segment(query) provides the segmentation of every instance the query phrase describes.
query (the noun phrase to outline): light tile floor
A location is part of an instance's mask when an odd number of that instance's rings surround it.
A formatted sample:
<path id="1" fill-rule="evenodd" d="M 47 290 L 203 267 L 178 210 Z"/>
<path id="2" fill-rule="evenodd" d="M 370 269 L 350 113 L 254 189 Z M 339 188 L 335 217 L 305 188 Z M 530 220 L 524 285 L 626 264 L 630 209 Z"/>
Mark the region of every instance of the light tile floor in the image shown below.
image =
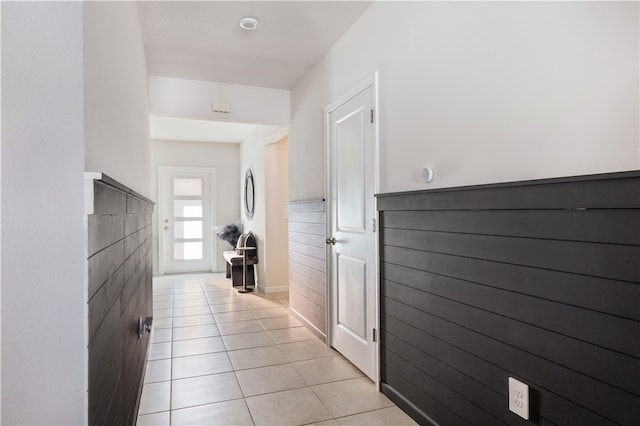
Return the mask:
<path id="1" fill-rule="evenodd" d="M 416 425 L 413 421 L 375 388 L 374 384 L 337 352 L 327 347 L 288 313 L 288 293 L 257 293 L 239 294 L 222 273 L 158 277 L 153 281 L 154 321 L 144 386 L 138 416 L 138 425 L 359 425 Z"/>

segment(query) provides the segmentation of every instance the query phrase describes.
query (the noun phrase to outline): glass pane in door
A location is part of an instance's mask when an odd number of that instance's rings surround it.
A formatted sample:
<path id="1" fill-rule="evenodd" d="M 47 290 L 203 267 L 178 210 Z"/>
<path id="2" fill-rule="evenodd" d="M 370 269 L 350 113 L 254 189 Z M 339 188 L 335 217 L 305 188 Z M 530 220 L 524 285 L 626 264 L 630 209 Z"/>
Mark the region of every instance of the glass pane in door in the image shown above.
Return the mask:
<path id="1" fill-rule="evenodd" d="M 202 217 L 203 213 L 202 200 L 174 200 L 174 217 L 191 218 L 198 218 Z"/>
<path id="2" fill-rule="evenodd" d="M 174 196 L 202 196 L 202 179 L 194 178 L 174 178 L 173 180 Z"/>
<path id="3" fill-rule="evenodd" d="M 198 260 L 203 258 L 203 247 L 202 242 L 184 242 L 182 243 L 174 243 L 174 260 Z"/>
<path id="4" fill-rule="evenodd" d="M 186 221 L 182 222 L 176 221 L 174 223 L 174 238 L 179 239 L 202 239 L 203 235 L 202 230 L 202 221 Z"/>

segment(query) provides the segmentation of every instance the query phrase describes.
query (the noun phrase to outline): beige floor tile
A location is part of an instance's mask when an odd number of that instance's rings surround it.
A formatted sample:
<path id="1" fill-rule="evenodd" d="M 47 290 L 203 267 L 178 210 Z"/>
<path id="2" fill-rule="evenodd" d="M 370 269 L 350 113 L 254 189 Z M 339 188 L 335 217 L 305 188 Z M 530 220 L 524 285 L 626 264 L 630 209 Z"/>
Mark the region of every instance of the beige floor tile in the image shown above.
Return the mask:
<path id="1" fill-rule="evenodd" d="M 166 342 L 164 343 L 154 343 L 150 345 L 148 357 L 149 361 L 162 359 L 166 359 L 171 358 L 171 342 Z"/>
<path id="2" fill-rule="evenodd" d="M 154 318 L 152 326 L 154 328 L 157 330 L 159 329 L 163 329 L 172 328 L 173 324 L 173 319 L 171 318 Z"/>
<path id="3" fill-rule="evenodd" d="M 144 385 L 139 408 L 139 415 L 156 413 L 170 410 L 170 400 L 171 382 L 167 381 L 168 382 L 151 383 Z"/>
<path id="4" fill-rule="evenodd" d="M 256 320 L 249 320 L 245 321 L 241 321 L 223 323 L 217 324 L 221 335 L 226 336 L 226 335 L 248 333 L 253 332 L 264 331 L 264 329 L 260 323 Z"/>
<path id="5" fill-rule="evenodd" d="M 219 336 L 219 331 L 216 325 L 212 324 L 207 324 L 205 325 L 201 325 L 188 327 L 184 327 L 173 329 L 173 342 L 177 341 L 190 339 L 194 339 Z"/>
<path id="6" fill-rule="evenodd" d="M 229 357 L 233 366 L 234 370 L 241 370 L 260 367 L 287 363 L 288 361 L 285 355 L 278 346 L 268 346 L 262 347 L 232 351 L 228 352 Z"/>
<path id="7" fill-rule="evenodd" d="M 310 332 L 304 327 L 295 327 L 297 328 L 292 328 L 273 330 L 269 331 L 269 334 L 275 342 L 279 344 L 310 340 L 316 340 L 317 338 Z"/>
<path id="8" fill-rule="evenodd" d="M 375 388 L 375 384 L 367 378 L 363 377 L 348 380 L 313 386 L 312 389 L 319 397 L 335 418 L 347 416 L 392 406 L 394 404 Z"/>
<path id="9" fill-rule="evenodd" d="M 161 329 L 155 329 L 155 323 L 152 331 L 151 340 L 152 343 L 161 343 L 170 342 L 172 339 L 172 330 L 171 328 Z"/>
<path id="10" fill-rule="evenodd" d="M 256 319 L 254 313 L 249 310 L 245 311 L 239 311 L 222 313 L 214 314 L 214 316 L 216 323 L 235 322 L 240 321 L 251 320 Z"/>
<path id="11" fill-rule="evenodd" d="M 197 293 L 174 293 L 173 296 L 173 301 L 187 300 L 198 299 L 206 299 L 204 292 L 201 292 Z"/>
<path id="12" fill-rule="evenodd" d="M 197 283 L 193 282 L 195 283 L 184 284 L 177 286 L 174 285 L 174 295 L 178 294 L 197 293 L 203 293 L 203 291 L 199 282 Z"/>
<path id="13" fill-rule="evenodd" d="M 190 288 L 186 289 L 174 289 L 173 296 L 173 301 L 180 300 L 187 300 L 199 298 L 204 298 L 206 293 L 200 288 Z"/>
<path id="14" fill-rule="evenodd" d="M 170 414 L 169 410 L 164 412 L 158 413 L 139 416 L 137 420 L 136 426 L 166 426 L 170 424 Z"/>
<path id="15" fill-rule="evenodd" d="M 364 376 L 362 372 L 341 356 L 332 357 L 296 362 L 293 364 L 309 385 L 314 385 L 355 378 Z"/>
<path id="16" fill-rule="evenodd" d="M 264 329 L 269 330 L 281 329 L 286 328 L 296 327 L 300 327 L 303 325 L 299 321 L 289 316 L 287 317 L 282 317 L 262 319 L 261 318 L 260 322 L 264 328 Z"/>
<path id="17" fill-rule="evenodd" d="M 235 372 L 244 395 L 246 397 L 281 391 L 304 387 L 308 386 L 302 377 L 291 364 L 283 364 L 240 371 Z"/>
<path id="18" fill-rule="evenodd" d="M 171 411 L 171 423 L 173 426 L 182 425 L 226 425 L 232 426 L 254 425 L 245 402 L 242 398 L 228 401 Z"/>
<path id="19" fill-rule="evenodd" d="M 282 308 L 279 302 L 275 300 L 271 299 L 267 299 L 255 298 L 257 299 L 249 300 L 245 303 L 252 309 L 261 309 Z"/>
<path id="20" fill-rule="evenodd" d="M 332 417 L 317 396 L 308 388 L 303 388 L 252 397 L 246 399 L 252 417 L 256 425 L 301 425 L 329 419 Z"/>
<path id="21" fill-rule="evenodd" d="M 417 426 L 417 423 L 396 406 L 382 409 L 346 417 L 338 418 L 337 421 L 339 425 L 370 425 L 393 426 Z"/>
<path id="22" fill-rule="evenodd" d="M 208 304 L 204 304 L 206 305 L 198 306 L 176 307 L 173 308 L 173 318 L 178 317 L 198 315 L 210 314 L 211 310 Z"/>
<path id="23" fill-rule="evenodd" d="M 199 298 L 197 299 L 193 299 L 177 300 L 173 302 L 173 307 L 176 308 L 193 307 L 200 306 L 204 306 L 208 305 L 206 298 Z"/>
<path id="24" fill-rule="evenodd" d="M 233 295 L 231 296 L 218 296 L 208 297 L 208 300 L 209 304 L 234 304 L 232 303 L 240 304 L 244 304 L 244 300 L 237 296 Z"/>
<path id="25" fill-rule="evenodd" d="M 165 294 L 166 292 L 173 293 L 173 284 L 171 283 L 161 283 L 157 281 L 157 278 L 154 278 L 153 289 L 154 296 L 157 294 Z"/>
<path id="26" fill-rule="evenodd" d="M 338 424 L 338 422 L 334 419 L 331 419 L 327 420 L 310 424 L 304 426 L 337 426 Z"/>
<path id="27" fill-rule="evenodd" d="M 171 312 L 172 317 L 155 318 L 138 420 L 140 426 L 158 424 L 211 424 L 244 425 L 259 424 L 334 425 L 343 424 L 416 425 L 413 421 L 375 389 L 374 384 L 337 352 L 329 348 L 288 312 L 288 292 L 266 294 L 261 291 L 240 295 L 220 273 L 193 276 L 154 278 L 154 301 L 156 313 L 166 315 Z"/>
<path id="28" fill-rule="evenodd" d="M 208 314 L 206 315 L 195 315 L 191 316 L 177 317 L 173 319 L 173 328 L 182 327 L 187 327 L 197 325 L 214 324 L 213 314 Z"/>
<path id="29" fill-rule="evenodd" d="M 173 342 L 173 357 L 180 357 L 204 354 L 225 351 L 225 347 L 220 337 L 208 337 L 206 338 L 184 340 Z"/>
<path id="30" fill-rule="evenodd" d="M 246 304 L 242 303 L 233 303 L 231 304 L 211 304 L 210 306 L 211 312 L 215 314 L 220 313 L 232 312 L 239 311 L 245 311 L 250 309 Z"/>
<path id="31" fill-rule="evenodd" d="M 148 361 L 147 364 L 145 376 L 144 383 L 150 383 L 167 381 L 171 380 L 171 359 L 161 359 L 163 360 Z"/>
<path id="32" fill-rule="evenodd" d="M 173 410 L 182 408 L 191 407 L 234 399 L 242 398 L 242 394 L 234 373 L 222 373 L 172 381 L 171 400 L 171 409 Z"/>
<path id="33" fill-rule="evenodd" d="M 285 353 L 287 357 L 291 362 L 330 357 L 338 355 L 338 353 L 332 349 L 329 348 L 318 339 L 301 342 L 298 342 L 282 344 L 280 346 Z"/>
<path id="34" fill-rule="evenodd" d="M 172 317 L 172 308 L 169 308 L 165 309 L 155 309 L 153 310 L 153 314 L 154 318 L 158 319 L 163 318 L 167 318 Z"/>
<path id="35" fill-rule="evenodd" d="M 260 332 L 238 334 L 222 336 L 226 349 L 230 351 L 235 350 L 275 345 L 275 343 L 266 331 L 258 331 Z"/>
<path id="36" fill-rule="evenodd" d="M 289 317 L 289 312 L 287 308 L 279 307 L 274 308 L 260 309 L 254 309 L 253 311 L 257 319 L 261 319 L 281 317 Z"/>
<path id="37" fill-rule="evenodd" d="M 172 303 L 171 301 L 167 301 L 159 302 L 154 301 L 153 304 L 153 309 L 155 310 L 164 309 L 168 309 L 172 308 Z"/>
<path id="38" fill-rule="evenodd" d="M 171 293 L 158 294 L 156 295 L 154 291 L 153 301 L 154 305 L 155 303 L 164 302 L 171 302 L 173 297 Z"/>
<path id="39" fill-rule="evenodd" d="M 173 358 L 172 371 L 172 379 L 178 379 L 232 371 L 232 367 L 226 352 L 218 352 L 209 354 L 199 355 L 177 358 Z"/>

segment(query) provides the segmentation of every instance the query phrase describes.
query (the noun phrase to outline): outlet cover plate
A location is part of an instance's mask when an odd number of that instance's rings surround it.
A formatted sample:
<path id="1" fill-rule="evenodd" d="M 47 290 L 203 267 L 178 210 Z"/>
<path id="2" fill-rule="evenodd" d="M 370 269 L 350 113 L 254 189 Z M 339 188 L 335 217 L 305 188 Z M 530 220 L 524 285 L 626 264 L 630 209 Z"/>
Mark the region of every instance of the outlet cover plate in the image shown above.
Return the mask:
<path id="1" fill-rule="evenodd" d="M 529 420 L 529 386 L 519 381 L 515 378 L 509 377 L 508 381 L 509 389 L 509 410 L 513 412 L 526 420 Z"/>

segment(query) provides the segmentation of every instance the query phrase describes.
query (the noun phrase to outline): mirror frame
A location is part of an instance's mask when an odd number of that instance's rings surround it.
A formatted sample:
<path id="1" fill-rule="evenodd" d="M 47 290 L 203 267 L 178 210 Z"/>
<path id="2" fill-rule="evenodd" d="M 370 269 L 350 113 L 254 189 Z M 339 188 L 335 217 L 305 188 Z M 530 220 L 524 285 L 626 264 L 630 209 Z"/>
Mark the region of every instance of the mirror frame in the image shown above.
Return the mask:
<path id="1" fill-rule="evenodd" d="M 254 215 L 255 209 L 255 187 L 253 174 L 251 169 L 248 168 L 245 175 L 244 198 L 244 208 L 247 219 L 252 219 Z M 248 193 L 248 188 L 251 184 L 251 200 L 249 200 Z"/>

